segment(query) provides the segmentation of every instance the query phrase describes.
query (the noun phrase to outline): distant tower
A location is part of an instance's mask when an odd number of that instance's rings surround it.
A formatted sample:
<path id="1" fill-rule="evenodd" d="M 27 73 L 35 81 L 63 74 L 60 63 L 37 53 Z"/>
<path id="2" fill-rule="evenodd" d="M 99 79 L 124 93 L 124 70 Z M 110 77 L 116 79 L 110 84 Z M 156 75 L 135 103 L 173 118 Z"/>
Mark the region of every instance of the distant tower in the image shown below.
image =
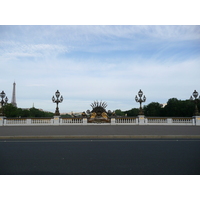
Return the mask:
<path id="1" fill-rule="evenodd" d="M 15 88 L 16 84 L 14 81 L 13 85 L 13 89 L 12 98 L 11 104 L 16 107 L 17 107 L 16 98 L 16 92 Z"/>

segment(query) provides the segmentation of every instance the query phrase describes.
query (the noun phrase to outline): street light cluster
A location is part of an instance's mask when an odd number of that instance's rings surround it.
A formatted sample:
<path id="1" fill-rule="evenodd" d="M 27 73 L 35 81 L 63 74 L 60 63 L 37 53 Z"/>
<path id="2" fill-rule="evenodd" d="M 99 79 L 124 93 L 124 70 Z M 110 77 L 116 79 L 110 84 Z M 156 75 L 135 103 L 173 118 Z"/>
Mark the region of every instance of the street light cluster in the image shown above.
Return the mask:
<path id="1" fill-rule="evenodd" d="M 140 108 L 139 115 L 143 115 L 144 113 L 142 107 L 142 102 L 145 102 L 146 100 L 145 94 L 144 96 L 143 96 L 143 92 L 141 90 L 141 88 L 138 93 L 138 96 L 136 94 L 135 101 L 140 103 Z M 142 100 L 142 95 L 143 97 L 143 98 Z M 137 97 L 139 96 L 139 98 Z"/>
<path id="2" fill-rule="evenodd" d="M 56 100 L 54 96 L 52 97 L 52 101 L 57 104 L 55 114 L 55 116 L 59 116 L 60 115 L 58 105 L 60 103 L 62 103 L 63 99 L 62 95 L 61 98 L 60 96 L 60 92 L 57 90 L 55 93 L 55 95 L 57 99 Z M 58 98 L 60 97 L 60 99 Z"/>
<path id="3" fill-rule="evenodd" d="M 3 116 L 4 113 L 4 109 L 3 109 L 4 105 L 6 105 L 8 101 L 8 99 L 4 91 L 3 91 L 0 93 L 1 101 L 0 103 L 1 103 L 1 110 L 3 110 L 0 112 L 0 116 Z M 5 96 L 6 96 L 6 97 Z M 4 99 L 5 98 L 5 99 Z"/>
<path id="4" fill-rule="evenodd" d="M 194 101 L 195 105 L 195 114 L 194 112 L 195 116 L 196 116 L 200 115 L 199 110 L 198 112 L 198 108 L 197 105 L 199 100 L 200 102 L 200 95 L 198 98 L 198 93 L 195 89 L 192 95 L 194 96 L 192 97 L 191 95 L 190 100 L 193 101 Z M 194 97 L 194 98 L 193 99 L 193 97 Z"/>

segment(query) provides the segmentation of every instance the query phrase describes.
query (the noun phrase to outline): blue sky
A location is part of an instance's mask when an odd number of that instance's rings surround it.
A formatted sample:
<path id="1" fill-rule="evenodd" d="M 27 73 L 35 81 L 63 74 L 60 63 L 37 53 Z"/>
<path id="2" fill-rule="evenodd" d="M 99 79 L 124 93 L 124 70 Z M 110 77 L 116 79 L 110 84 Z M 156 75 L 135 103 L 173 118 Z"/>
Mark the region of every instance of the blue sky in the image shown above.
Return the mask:
<path id="1" fill-rule="evenodd" d="M 81 26 L 8 26 L 0 25 L 0 71 L 1 69 L 0 90 L 5 90 L 10 102 L 12 97 L 12 87 L 14 80 L 16 83 L 16 97 L 18 107 L 29 108 L 34 104 L 36 108 L 41 108 L 48 111 L 55 111 L 55 106 L 51 99 L 57 89 L 60 91 L 64 98 L 63 102 L 60 106 L 60 112 L 72 112 L 85 111 L 91 109 L 90 105 L 93 101 L 98 100 L 106 101 L 108 105 L 107 109 L 113 110 L 118 109 L 127 110 L 139 106 L 134 99 L 139 90 L 142 89 L 147 99 L 145 105 L 152 102 L 166 103 L 169 98 L 188 99 L 195 89 L 200 93 L 199 79 L 200 69 L 200 26 L 138 26 L 140 25 L 132 26 L 103 26 L 99 25 Z"/>

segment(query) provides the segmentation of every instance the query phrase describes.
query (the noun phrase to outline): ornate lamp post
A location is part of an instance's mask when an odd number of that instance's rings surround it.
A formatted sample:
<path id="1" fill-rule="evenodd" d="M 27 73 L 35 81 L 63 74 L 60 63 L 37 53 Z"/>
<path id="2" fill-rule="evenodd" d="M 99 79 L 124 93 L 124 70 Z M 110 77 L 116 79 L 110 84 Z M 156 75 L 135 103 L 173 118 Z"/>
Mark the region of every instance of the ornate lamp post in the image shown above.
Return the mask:
<path id="1" fill-rule="evenodd" d="M 52 101 L 57 104 L 56 108 L 55 115 L 58 116 L 60 115 L 58 105 L 60 103 L 63 101 L 63 97 L 61 95 L 61 98 L 60 96 L 60 92 L 57 90 L 55 93 L 55 95 L 57 99 L 56 100 L 54 96 L 52 97 Z M 60 98 L 60 99 L 59 100 L 59 96 Z"/>
<path id="2" fill-rule="evenodd" d="M 140 104 L 140 108 L 139 115 L 143 115 L 144 114 L 143 111 L 142 106 L 142 102 L 145 102 L 146 100 L 145 94 L 144 96 L 143 96 L 143 92 L 141 90 L 141 88 L 139 92 L 138 91 L 138 96 L 136 95 L 135 99 L 137 103 L 138 101 Z M 142 100 L 142 95 L 143 97 L 143 98 Z M 137 97 L 139 96 L 139 98 Z"/>
<path id="3" fill-rule="evenodd" d="M 198 101 L 200 101 L 200 95 L 198 99 L 198 93 L 195 89 L 192 95 L 194 96 L 192 97 L 191 95 L 190 100 L 195 102 L 195 111 L 194 115 L 197 116 L 199 116 L 200 114 L 198 110 L 197 103 L 198 105 Z M 193 97 L 194 97 L 194 98 L 193 99 Z"/>
<path id="4" fill-rule="evenodd" d="M 1 107 L 2 113 L 1 111 L 0 116 L 3 116 L 4 114 L 4 107 L 3 109 L 4 105 L 6 105 L 8 101 L 8 98 L 4 96 L 6 96 L 6 95 L 4 91 L 3 90 L 0 94 L 1 99 L 0 104 L 1 102 Z M 4 99 L 5 97 L 5 101 Z"/>

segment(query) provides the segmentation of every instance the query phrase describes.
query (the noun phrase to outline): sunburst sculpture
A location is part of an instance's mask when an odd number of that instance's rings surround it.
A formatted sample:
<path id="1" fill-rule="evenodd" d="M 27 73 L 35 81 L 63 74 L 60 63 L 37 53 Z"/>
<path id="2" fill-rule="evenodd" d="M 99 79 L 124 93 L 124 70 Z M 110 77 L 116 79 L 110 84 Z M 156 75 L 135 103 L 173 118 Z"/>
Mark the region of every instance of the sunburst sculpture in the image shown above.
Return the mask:
<path id="1" fill-rule="evenodd" d="M 104 102 L 100 101 L 102 102 L 94 101 L 95 102 L 90 105 L 93 109 L 97 107 L 101 107 L 105 109 L 107 107 L 107 103 L 105 102 Z"/>
<path id="2" fill-rule="evenodd" d="M 109 116 L 107 115 L 111 113 L 110 109 L 108 112 L 106 111 L 107 103 L 105 102 L 99 101 L 101 102 L 97 101 L 94 101 L 90 106 L 92 107 L 92 111 L 88 110 L 87 109 L 87 114 L 90 115 L 89 120 L 89 122 L 110 122 Z"/>

